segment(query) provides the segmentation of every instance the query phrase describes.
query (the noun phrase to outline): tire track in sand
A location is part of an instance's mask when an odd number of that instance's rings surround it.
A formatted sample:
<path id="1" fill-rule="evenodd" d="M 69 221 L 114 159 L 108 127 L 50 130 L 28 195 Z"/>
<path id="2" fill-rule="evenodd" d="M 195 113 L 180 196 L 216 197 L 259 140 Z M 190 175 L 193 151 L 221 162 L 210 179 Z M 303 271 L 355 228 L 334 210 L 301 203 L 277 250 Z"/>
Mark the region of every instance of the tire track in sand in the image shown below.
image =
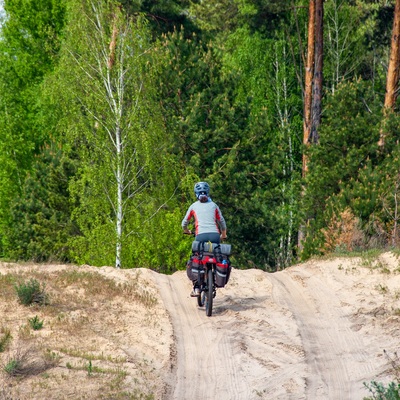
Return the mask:
<path id="1" fill-rule="evenodd" d="M 196 299 L 190 298 L 191 285 L 183 270 L 170 276 L 154 274 L 164 304 L 169 313 L 173 328 L 176 350 L 172 357 L 174 364 L 168 385 L 170 389 L 163 400 L 326 400 L 360 400 L 369 394 L 362 383 L 371 381 L 384 371 L 385 364 L 378 354 L 393 341 L 379 334 L 376 340 L 368 334 L 369 330 L 356 331 L 354 327 L 354 314 L 359 306 L 349 303 L 354 285 L 346 285 L 348 278 L 334 266 L 329 272 L 310 264 L 292 267 L 276 273 L 268 273 L 257 270 L 234 271 L 226 289 L 218 290 L 212 318 L 206 317 L 204 308 L 197 307 Z"/>
<path id="2" fill-rule="evenodd" d="M 373 378 L 374 365 L 366 350 L 363 338 L 352 329 L 351 316 L 344 306 L 339 294 L 331 289 L 327 283 L 300 268 L 293 268 L 281 273 L 270 274 L 269 278 L 273 285 L 273 297 L 277 304 L 286 305 L 296 320 L 305 353 L 307 369 L 306 374 L 306 399 L 322 399 L 351 400 L 358 399 L 363 391 L 363 383 L 369 375 Z"/>
<path id="3" fill-rule="evenodd" d="M 170 314 L 174 330 L 174 335 L 176 339 L 177 364 L 174 369 L 175 375 L 174 382 L 169 383 L 174 387 L 168 400 L 180 400 L 184 399 L 199 400 L 205 400 L 218 399 L 222 400 L 247 399 L 255 398 L 252 388 L 247 385 L 243 372 L 240 360 L 241 355 L 234 352 L 235 348 L 231 342 L 230 337 L 221 326 L 221 319 L 214 316 L 207 318 L 204 308 L 197 307 L 196 299 L 189 297 L 191 286 L 185 274 L 178 272 L 171 276 L 157 274 L 156 279 L 160 289 L 161 296 Z M 218 310 L 218 304 L 222 302 L 220 293 L 214 300 L 214 309 Z"/>

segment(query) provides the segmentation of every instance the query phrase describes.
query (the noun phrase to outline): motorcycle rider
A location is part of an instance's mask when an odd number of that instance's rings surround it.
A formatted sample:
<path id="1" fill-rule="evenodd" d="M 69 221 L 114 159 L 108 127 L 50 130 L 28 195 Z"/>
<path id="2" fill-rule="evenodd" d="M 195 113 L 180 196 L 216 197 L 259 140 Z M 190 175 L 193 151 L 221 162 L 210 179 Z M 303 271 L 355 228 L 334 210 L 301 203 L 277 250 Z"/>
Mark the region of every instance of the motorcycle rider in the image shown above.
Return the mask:
<path id="1" fill-rule="evenodd" d="M 185 216 L 182 221 L 182 227 L 185 234 L 191 234 L 191 232 L 188 228 L 189 221 L 194 218 L 195 234 L 195 241 L 204 242 L 220 243 L 220 240 L 225 240 L 227 237 L 227 228 L 225 220 L 218 205 L 213 202 L 209 194 L 210 190 L 210 185 L 206 182 L 199 182 L 194 185 L 194 191 L 197 201 L 191 205 L 187 211 Z M 194 281 L 194 286 L 190 296 L 196 297 L 200 294 L 199 283 Z"/>

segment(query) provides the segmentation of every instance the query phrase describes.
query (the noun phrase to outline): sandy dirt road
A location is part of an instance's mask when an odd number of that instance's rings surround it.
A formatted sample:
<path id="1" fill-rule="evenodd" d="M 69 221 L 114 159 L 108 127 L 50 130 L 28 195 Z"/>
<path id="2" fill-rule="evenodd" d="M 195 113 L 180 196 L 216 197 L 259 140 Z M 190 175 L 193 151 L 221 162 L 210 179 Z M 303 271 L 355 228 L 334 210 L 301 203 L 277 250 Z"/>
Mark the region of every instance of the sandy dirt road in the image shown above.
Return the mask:
<path id="1" fill-rule="evenodd" d="M 146 269 L 119 270 L 115 268 L 50 264 L 18 264 L 0 263 L 0 340 L 4 351 L 0 351 L 0 400 L 127 399 L 178 400 L 362 400 L 373 395 L 363 384 L 375 380 L 385 384 L 400 379 L 400 369 L 395 376 L 392 360 L 400 347 L 400 259 L 391 252 L 371 257 L 319 259 L 296 265 L 275 274 L 254 269 L 244 270 L 233 269 L 227 288 L 218 289 L 212 316 L 207 318 L 204 308 L 197 305 L 197 299 L 190 297 L 191 285 L 184 270 L 168 276 Z M 45 284 L 51 300 L 47 306 L 26 307 L 18 302 L 13 283 L 33 278 Z M 29 350 L 28 368 L 23 376 L 9 376 L 4 368 L 12 359 L 20 359 L 24 350 Z M 44 324 L 43 329 L 33 331 L 27 321 L 36 315 Z M 32 367 L 47 366 L 39 373 L 33 373 Z M 4 345 L 8 331 L 11 339 Z"/>
<path id="2" fill-rule="evenodd" d="M 365 266 L 360 259 L 316 261 L 292 267 L 284 271 L 271 274 L 257 270 L 233 271 L 229 285 L 217 292 L 212 317 L 207 317 L 204 308 L 198 307 L 195 299 L 189 297 L 191 285 L 183 271 L 170 276 L 155 274 L 154 278 L 172 323 L 175 346 L 171 356 L 171 371 L 164 398 L 177 400 L 186 399 L 196 400 L 304 399 L 360 400 L 370 395 L 363 383 L 376 379 L 385 383 L 393 379 L 389 361 L 383 351 L 395 352 L 400 346 L 399 324 L 400 296 L 399 264 L 396 257 L 387 253 L 374 265 Z"/>

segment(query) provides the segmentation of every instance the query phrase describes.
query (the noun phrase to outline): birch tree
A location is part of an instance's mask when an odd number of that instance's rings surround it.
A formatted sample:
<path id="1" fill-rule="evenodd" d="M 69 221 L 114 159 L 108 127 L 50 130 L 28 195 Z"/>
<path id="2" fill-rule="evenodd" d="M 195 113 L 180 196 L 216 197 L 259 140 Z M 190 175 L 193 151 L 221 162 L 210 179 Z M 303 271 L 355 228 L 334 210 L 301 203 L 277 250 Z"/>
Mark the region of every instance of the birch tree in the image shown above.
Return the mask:
<path id="1" fill-rule="evenodd" d="M 278 42 L 277 40 L 275 47 L 275 58 L 273 64 L 275 75 L 272 79 L 272 88 L 275 94 L 275 103 L 279 133 L 281 136 L 280 141 L 282 142 L 281 147 L 285 149 L 284 159 L 282 163 L 282 175 L 285 179 L 282 180 L 281 189 L 281 197 L 282 201 L 277 214 L 281 216 L 282 221 L 280 230 L 279 245 L 276 256 L 276 269 L 282 269 L 292 264 L 293 257 L 293 248 L 294 240 L 293 235 L 298 218 L 296 211 L 298 205 L 297 200 L 298 189 L 296 183 L 296 170 L 295 166 L 296 160 L 296 144 L 294 140 L 296 128 L 294 121 L 294 105 L 289 94 L 293 92 L 294 79 L 292 78 L 294 74 L 290 69 L 290 58 L 284 41 Z"/>
<path id="2" fill-rule="evenodd" d="M 126 17 L 116 2 L 110 1 L 90 1 L 81 3 L 76 12 L 81 17 L 75 23 L 76 32 L 71 32 L 71 37 L 79 35 L 79 42 L 70 42 L 67 53 L 74 71 L 71 75 L 72 85 L 72 95 L 80 112 L 79 121 L 75 127 L 75 142 L 82 161 L 80 177 L 76 184 L 79 201 L 78 213 L 85 212 L 92 215 L 78 216 L 87 235 L 93 235 L 96 230 L 100 234 L 95 240 L 106 246 L 113 242 L 115 247 L 115 266 L 120 269 L 122 262 L 122 255 L 123 236 L 130 235 L 124 229 L 128 211 L 136 208 L 143 199 L 139 199 L 144 190 L 151 185 L 151 164 L 153 159 L 160 160 L 160 157 L 153 157 L 161 149 L 160 131 L 156 109 L 152 103 L 151 68 L 151 47 L 148 40 L 145 21 L 138 16 L 134 19 Z M 101 203 L 103 198 L 108 202 L 110 209 Z M 113 226 L 114 233 L 108 232 L 108 227 Z M 84 32 L 84 38 L 78 31 Z"/>
<path id="3" fill-rule="evenodd" d="M 357 7 L 350 5 L 346 0 L 332 0 L 326 4 L 324 35 L 325 40 L 324 47 L 324 74 L 327 81 L 326 85 L 329 89 L 330 93 L 334 94 L 339 84 L 344 81 L 352 78 L 357 74 L 359 66 L 363 63 L 365 55 L 365 48 L 361 45 L 364 38 L 364 33 L 366 29 L 362 23 L 363 10 L 361 6 Z"/>

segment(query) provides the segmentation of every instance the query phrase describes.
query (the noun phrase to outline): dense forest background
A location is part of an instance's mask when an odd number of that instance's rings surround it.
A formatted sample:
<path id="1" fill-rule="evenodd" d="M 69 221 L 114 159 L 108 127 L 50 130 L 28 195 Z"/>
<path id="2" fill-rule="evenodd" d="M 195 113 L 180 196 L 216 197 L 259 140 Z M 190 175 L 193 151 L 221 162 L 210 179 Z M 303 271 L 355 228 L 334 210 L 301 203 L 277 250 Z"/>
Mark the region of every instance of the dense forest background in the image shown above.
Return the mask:
<path id="1" fill-rule="evenodd" d="M 183 236 L 180 224 L 187 207 L 194 201 L 193 184 L 200 179 L 210 182 L 212 199 L 219 205 L 227 221 L 229 241 L 234 248 L 234 266 L 278 270 L 315 254 L 393 246 L 399 242 L 400 150 L 400 122 L 398 110 L 398 49 L 393 53 L 394 18 L 399 7 L 394 0 L 192 0 L 3 0 L 0 40 L 0 257 L 13 260 L 56 261 L 127 267 L 145 267 L 168 273 L 184 267 L 192 239 Z M 305 136 L 307 121 L 305 104 L 312 93 L 312 137 Z M 396 82 L 391 104 L 386 104 L 388 73 Z M 310 26 L 315 28 L 315 55 L 311 54 Z M 307 77 L 315 65 L 313 85 L 308 92 Z M 312 7 L 316 7 L 317 22 L 310 25 Z M 390 73 L 389 63 L 393 56 L 396 68 Z"/>

